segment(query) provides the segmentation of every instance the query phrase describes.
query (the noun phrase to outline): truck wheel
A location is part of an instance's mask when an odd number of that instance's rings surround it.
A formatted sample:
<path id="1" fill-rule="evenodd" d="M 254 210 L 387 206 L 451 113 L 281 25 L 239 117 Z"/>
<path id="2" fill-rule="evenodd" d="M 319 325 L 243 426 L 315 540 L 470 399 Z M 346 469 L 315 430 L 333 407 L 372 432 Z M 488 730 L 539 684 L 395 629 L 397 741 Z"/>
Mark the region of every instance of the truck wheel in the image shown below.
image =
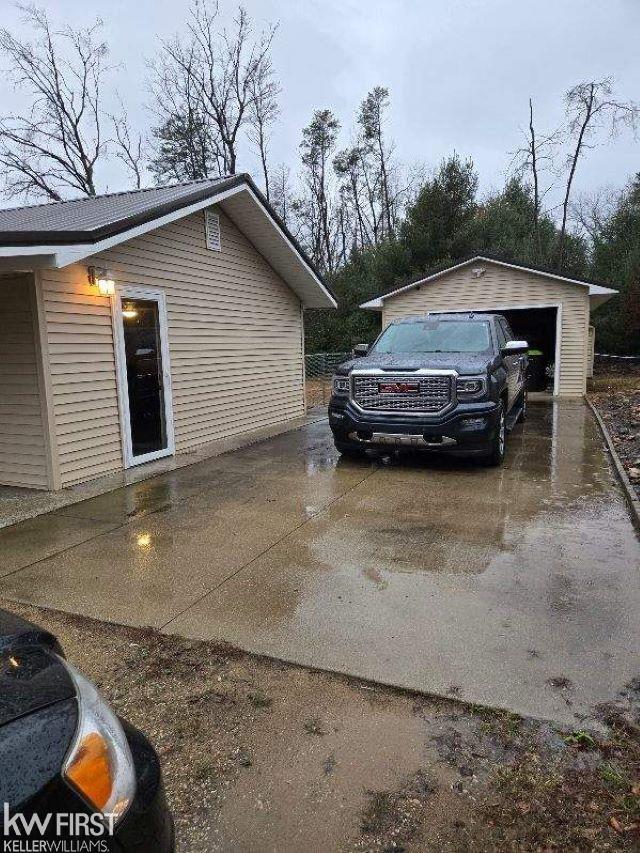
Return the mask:
<path id="1" fill-rule="evenodd" d="M 361 448 L 349 442 L 346 442 L 334 439 L 334 444 L 339 453 L 343 456 L 354 458 L 361 458 L 364 454 L 364 450 Z"/>
<path id="2" fill-rule="evenodd" d="M 506 422 L 504 406 L 501 402 L 499 409 L 499 425 L 495 436 L 492 440 L 490 450 L 485 460 L 489 466 L 497 467 L 503 464 L 505 455 L 506 433 Z"/>
<path id="3" fill-rule="evenodd" d="M 520 422 L 524 423 L 527 418 L 527 392 L 525 388 L 522 393 L 521 410 L 519 418 Z"/>

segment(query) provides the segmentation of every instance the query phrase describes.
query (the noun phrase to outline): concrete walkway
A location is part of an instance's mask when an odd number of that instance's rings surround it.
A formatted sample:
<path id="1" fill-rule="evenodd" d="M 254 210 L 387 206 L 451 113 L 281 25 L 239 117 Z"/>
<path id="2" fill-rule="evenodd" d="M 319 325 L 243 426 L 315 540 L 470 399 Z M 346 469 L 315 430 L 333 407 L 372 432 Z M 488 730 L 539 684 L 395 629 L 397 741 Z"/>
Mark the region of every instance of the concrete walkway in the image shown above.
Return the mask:
<path id="1" fill-rule="evenodd" d="M 488 469 L 465 462 L 411 459 L 392 464 L 341 461 L 334 451 L 326 421 L 87 501 L 0 532 L 0 596 L 131 625 L 151 625 L 166 632 L 226 641 L 251 651 L 421 691 L 437 693 L 571 723 L 589 715 L 595 704 L 611 699 L 640 669 L 640 546 L 592 416 L 583 405 L 533 406 L 529 421 L 512 432 L 505 469 Z"/>
<path id="2" fill-rule="evenodd" d="M 47 491 L 6 486 L 0 485 L 0 529 L 45 514 L 74 505 L 85 500 L 117 490 L 202 461 L 299 428 L 326 419 L 326 407 L 310 409 L 308 414 L 276 425 L 245 432 L 241 436 L 207 442 L 194 450 L 184 451 L 140 466 L 119 470 L 89 481 L 56 491 Z"/>

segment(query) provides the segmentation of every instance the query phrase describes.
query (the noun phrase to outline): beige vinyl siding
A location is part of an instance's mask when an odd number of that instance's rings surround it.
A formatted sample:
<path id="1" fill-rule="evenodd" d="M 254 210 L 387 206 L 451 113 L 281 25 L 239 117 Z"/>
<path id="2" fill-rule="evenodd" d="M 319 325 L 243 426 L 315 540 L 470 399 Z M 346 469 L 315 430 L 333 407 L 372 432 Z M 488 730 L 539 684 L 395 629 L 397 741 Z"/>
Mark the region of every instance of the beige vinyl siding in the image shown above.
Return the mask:
<path id="1" fill-rule="evenodd" d="M 164 290 L 167 307 L 176 452 L 191 449 L 205 442 L 288 420 L 304 413 L 301 302 L 221 210 L 220 214 L 222 252 L 206 249 L 203 211 L 117 246 L 82 263 L 56 272 L 47 272 L 44 286 L 61 476 L 65 485 L 96 476 L 123 465 L 119 421 L 114 347 L 109 300 L 96 294 L 86 281 L 87 265 L 108 266 L 117 284 Z"/>
<path id="2" fill-rule="evenodd" d="M 0 277 L 0 484 L 45 489 L 49 486 L 48 462 L 41 393 L 41 373 L 39 369 L 34 302 L 33 281 L 31 275 L 9 279 Z"/>
<path id="3" fill-rule="evenodd" d="M 547 277 L 485 262 L 454 270 L 431 282 L 389 298 L 384 302 L 382 321 L 383 328 L 392 320 L 409 315 L 433 311 L 468 309 L 473 310 L 493 310 L 561 304 L 561 355 L 558 393 L 563 396 L 581 396 L 586 389 L 588 342 L 589 300 L 587 287 L 566 283 Z M 487 271 L 478 279 L 473 276 L 472 269 L 480 265 Z"/>
<path id="4" fill-rule="evenodd" d="M 595 327 L 590 324 L 588 328 L 587 371 L 587 378 L 593 378 L 594 372 L 595 348 Z"/>
<path id="5" fill-rule="evenodd" d="M 96 295 L 96 288 L 88 284 L 86 265 L 76 265 L 60 270 L 44 270 L 39 274 L 46 323 L 53 415 L 57 444 L 57 455 L 62 487 L 104 474 L 122 466 L 122 457 L 110 299 Z"/>

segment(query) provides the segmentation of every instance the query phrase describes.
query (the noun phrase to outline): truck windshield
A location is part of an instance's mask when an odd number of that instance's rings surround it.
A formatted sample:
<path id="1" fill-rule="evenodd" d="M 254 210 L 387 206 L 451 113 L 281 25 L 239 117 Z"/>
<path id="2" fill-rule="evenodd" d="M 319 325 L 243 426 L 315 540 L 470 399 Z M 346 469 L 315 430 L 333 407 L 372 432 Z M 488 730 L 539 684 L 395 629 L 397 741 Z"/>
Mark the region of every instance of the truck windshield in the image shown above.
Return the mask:
<path id="1" fill-rule="evenodd" d="M 395 324 L 388 327 L 370 352 L 389 354 L 412 353 L 481 353 L 491 348 L 488 322 L 443 321 L 429 318 L 429 320 Z"/>

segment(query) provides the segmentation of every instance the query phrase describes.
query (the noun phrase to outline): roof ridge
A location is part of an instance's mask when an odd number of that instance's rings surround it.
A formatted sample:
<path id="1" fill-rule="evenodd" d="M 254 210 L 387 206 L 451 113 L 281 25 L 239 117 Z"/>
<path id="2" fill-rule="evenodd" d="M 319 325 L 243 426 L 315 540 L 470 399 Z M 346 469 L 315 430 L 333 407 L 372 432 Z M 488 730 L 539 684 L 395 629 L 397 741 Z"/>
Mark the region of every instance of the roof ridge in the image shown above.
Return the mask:
<path id="1" fill-rule="evenodd" d="M 69 199 L 64 199 L 57 201 L 51 201 L 34 204 L 21 205 L 9 208 L 0 208 L 1 212 L 8 211 L 29 210 L 39 208 L 47 208 L 100 199 L 120 197 L 126 195 L 135 195 L 156 190 L 169 189 L 180 187 L 187 187 L 200 184 L 221 182 L 235 176 L 231 175 L 224 175 L 214 178 L 202 178 L 189 181 L 123 190 L 110 193 L 102 193 L 95 196 L 85 196 Z"/>

